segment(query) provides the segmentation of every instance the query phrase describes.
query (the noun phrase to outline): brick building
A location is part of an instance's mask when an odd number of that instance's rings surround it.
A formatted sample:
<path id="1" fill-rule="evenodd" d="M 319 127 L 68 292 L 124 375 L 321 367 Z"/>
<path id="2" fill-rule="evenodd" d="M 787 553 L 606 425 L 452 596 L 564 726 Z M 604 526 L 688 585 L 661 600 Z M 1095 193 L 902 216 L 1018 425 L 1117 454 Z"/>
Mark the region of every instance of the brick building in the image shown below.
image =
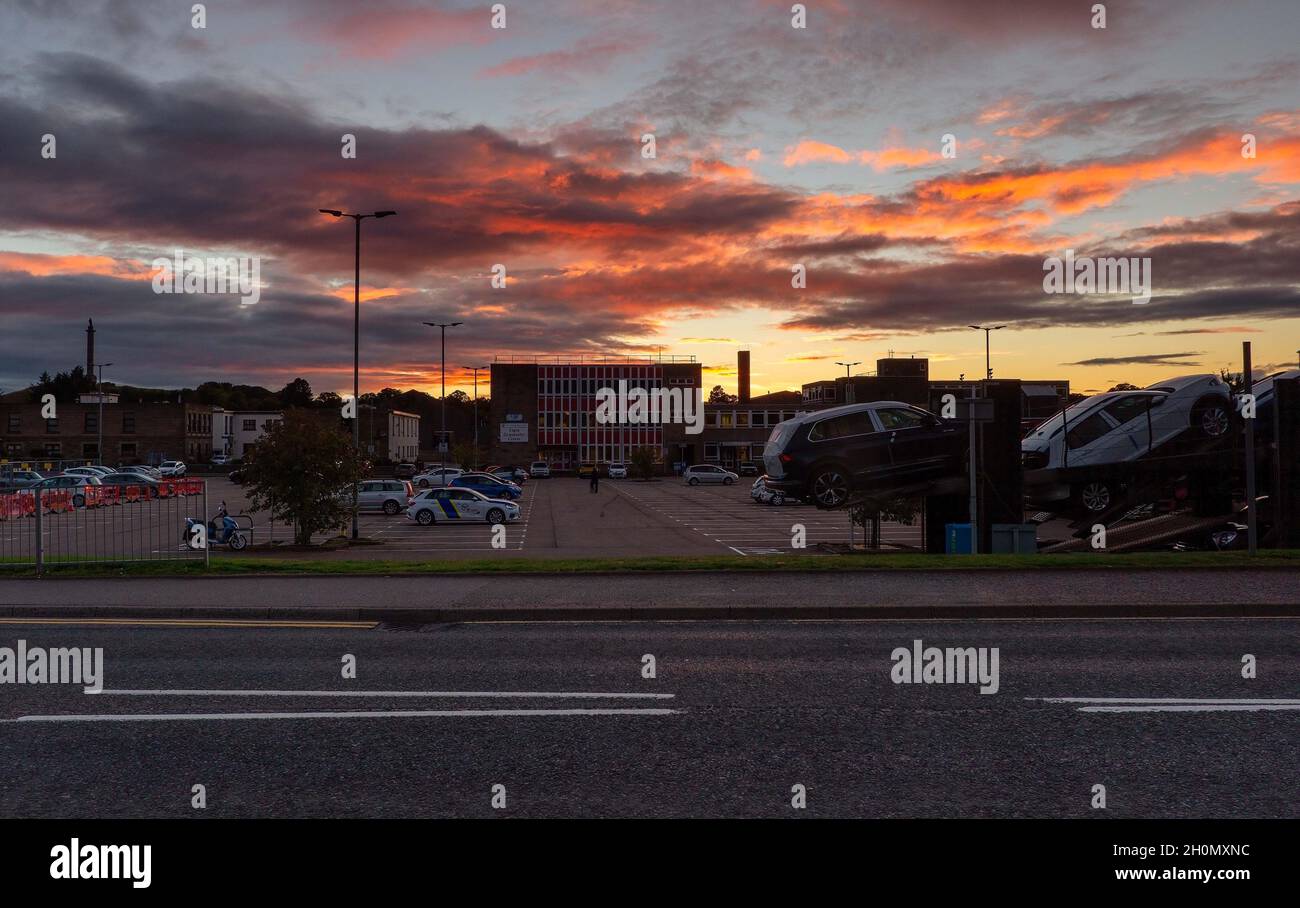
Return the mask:
<path id="1" fill-rule="evenodd" d="M 602 388 L 618 388 L 620 382 L 627 382 L 627 388 L 677 390 L 694 395 L 701 388 L 702 368 L 693 357 L 608 357 L 584 359 L 563 358 L 501 359 L 491 364 L 491 396 L 487 434 L 483 441 L 488 460 L 505 464 L 524 464 L 534 460 L 545 460 L 557 471 L 575 470 L 581 462 L 628 461 L 636 447 L 650 447 L 669 463 L 681 458 L 696 444 L 700 436 L 687 434 L 685 424 L 664 422 L 617 425 L 596 423 L 597 392 Z"/>
<path id="2" fill-rule="evenodd" d="M 212 406 L 171 402 L 122 403 L 116 395 L 105 393 L 103 405 L 103 456 L 98 452 L 100 403 L 94 394 L 83 395 L 76 401 L 56 401 L 57 418 L 45 419 L 42 414 L 42 404 L 23 390 L 0 399 L 0 460 L 17 461 L 32 459 L 93 461 L 115 466 L 177 459 L 193 462 L 206 462 L 211 458 L 213 435 Z"/>

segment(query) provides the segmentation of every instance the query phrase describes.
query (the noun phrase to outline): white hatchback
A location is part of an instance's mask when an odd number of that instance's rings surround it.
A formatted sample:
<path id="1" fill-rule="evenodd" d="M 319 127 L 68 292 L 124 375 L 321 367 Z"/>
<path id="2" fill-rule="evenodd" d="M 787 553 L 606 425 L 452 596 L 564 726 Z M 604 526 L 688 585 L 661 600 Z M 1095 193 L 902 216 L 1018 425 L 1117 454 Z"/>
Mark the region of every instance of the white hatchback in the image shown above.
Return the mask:
<path id="1" fill-rule="evenodd" d="M 452 480 L 463 474 L 464 470 L 454 467 L 439 467 L 428 470 L 413 477 L 412 481 L 415 486 L 422 489 L 433 487 L 444 487 Z"/>
<path id="2" fill-rule="evenodd" d="M 407 517 L 424 526 L 447 522 L 475 522 L 484 521 L 494 525 L 519 520 L 521 508 L 513 502 L 501 499 L 494 499 L 472 489 L 454 488 L 436 488 L 420 492 L 412 498 L 406 512 Z"/>
<path id="3" fill-rule="evenodd" d="M 166 478 L 179 478 L 185 476 L 187 470 L 186 463 L 179 461 L 168 461 L 163 463 L 159 467 L 159 473 Z"/>
<path id="4" fill-rule="evenodd" d="M 740 477 L 736 474 L 715 465 L 704 464 L 690 466 L 685 469 L 682 475 L 687 484 L 692 486 L 704 483 L 717 483 L 728 485 L 735 483 Z"/>

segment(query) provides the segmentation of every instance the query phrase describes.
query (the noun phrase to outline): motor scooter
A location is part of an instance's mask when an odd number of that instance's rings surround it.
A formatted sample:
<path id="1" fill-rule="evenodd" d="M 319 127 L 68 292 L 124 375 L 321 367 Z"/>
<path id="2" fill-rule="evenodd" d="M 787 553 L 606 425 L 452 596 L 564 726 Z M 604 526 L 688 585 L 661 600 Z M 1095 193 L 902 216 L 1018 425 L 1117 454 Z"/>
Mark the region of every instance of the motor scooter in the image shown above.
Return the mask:
<path id="1" fill-rule="evenodd" d="M 229 515 L 224 500 L 220 505 L 217 512 L 206 525 L 206 538 L 208 546 L 227 545 L 234 551 L 243 550 L 251 541 L 253 530 L 252 519 L 247 515 Z M 201 518 L 186 516 L 182 542 L 188 548 L 202 548 L 196 542 L 200 536 L 194 529 L 202 524 Z M 240 517 L 247 521 L 247 525 L 239 524 Z"/>

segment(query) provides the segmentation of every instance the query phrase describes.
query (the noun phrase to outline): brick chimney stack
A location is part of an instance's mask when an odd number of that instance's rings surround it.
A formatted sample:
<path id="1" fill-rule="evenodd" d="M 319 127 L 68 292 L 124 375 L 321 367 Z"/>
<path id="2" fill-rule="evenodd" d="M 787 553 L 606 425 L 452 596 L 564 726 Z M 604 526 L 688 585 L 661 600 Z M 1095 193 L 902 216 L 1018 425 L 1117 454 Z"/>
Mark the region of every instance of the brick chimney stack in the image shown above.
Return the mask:
<path id="1" fill-rule="evenodd" d="M 750 350 L 738 351 L 738 366 L 737 370 L 738 380 L 738 402 L 743 403 L 748 403 L 751 397 L 750 388 Z"/>
<path id="2" fill-rule="evenodd" d="M 87 373 L 93 377 L 95 374 L 95 350 L 94 346 L 95 338 L 95 330 L 93 324 L 93 319 L 88 319 L 88 326 L 86 330 L 87 338 L 86 354 L 87 358 Z"/>

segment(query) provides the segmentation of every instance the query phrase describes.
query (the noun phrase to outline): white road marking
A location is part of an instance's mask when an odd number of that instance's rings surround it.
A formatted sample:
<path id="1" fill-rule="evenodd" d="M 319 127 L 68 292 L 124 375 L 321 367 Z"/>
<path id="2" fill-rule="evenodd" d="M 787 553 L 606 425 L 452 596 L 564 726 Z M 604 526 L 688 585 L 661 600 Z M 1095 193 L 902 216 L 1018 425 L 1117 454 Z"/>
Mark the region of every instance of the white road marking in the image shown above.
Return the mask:
<path id="1" fill-rule="evenodd" d="M 1023 699 L 1045 702 L 1099 704 L 1186 704 L 1205 705 L 1231 703 L 1236 704 L 1277 704 L 1300 705 L 1300 699 L 1274 698 L 1227 698 L 1135 697 L 1028 697 Z"/>
<path id="2" fill-rule="evenodd" d="M 1224 703 L 1213 705 L 1179 704 L 1157 704 L 1122 706 L 1081 706 L 1077 711 L 1084 712 L 1127 713 L 1179 712 L 1227 712 L 1250 711 L 1300 711 L 1300 704 L 1273 704 L 1259 703 L 1253 704 Z"/>
<path id="3" fill-rule="evenodd" d="M 1276 698 L 1141 698 L 1106 697 L 1091 698 L 1081 697 L 1028 697 L 1024 700 L 1051 703 L 1075 704 L 1077 712 L 1102 713 L 1210 712 L 1289 711 L 1300 711 L 1300 699 Z"/>
<path id="4" fill-rule="evenodd" d="M 2 720 L 3 724 L 14 723 L 55 723 L 209 721 L 321 719 L 439 718 L 506 717 L 638 716 L 661 716 L 678 714 L 680 710 L 664 709 L 488 709 L 393 711 L 345 711 L 266 713 L 225 713 L 129 714 L 43 715 L 21 716 L 12 720 Z"/>
<path id="5" fill-rule="evenodd" d="M 243 689 L 221 690 L 185 689 L 104 689 L 96 693 L 87 691 L 88 695 L 161 696 L 297 697 L 456 698 L 559 698 L 582 699 L 671 699 L 676 696 L 671 693 L 594 692 L 502 691 L 413 691 L 391 690 L 387 691 L 359 690 L 264 690 Z"/>

